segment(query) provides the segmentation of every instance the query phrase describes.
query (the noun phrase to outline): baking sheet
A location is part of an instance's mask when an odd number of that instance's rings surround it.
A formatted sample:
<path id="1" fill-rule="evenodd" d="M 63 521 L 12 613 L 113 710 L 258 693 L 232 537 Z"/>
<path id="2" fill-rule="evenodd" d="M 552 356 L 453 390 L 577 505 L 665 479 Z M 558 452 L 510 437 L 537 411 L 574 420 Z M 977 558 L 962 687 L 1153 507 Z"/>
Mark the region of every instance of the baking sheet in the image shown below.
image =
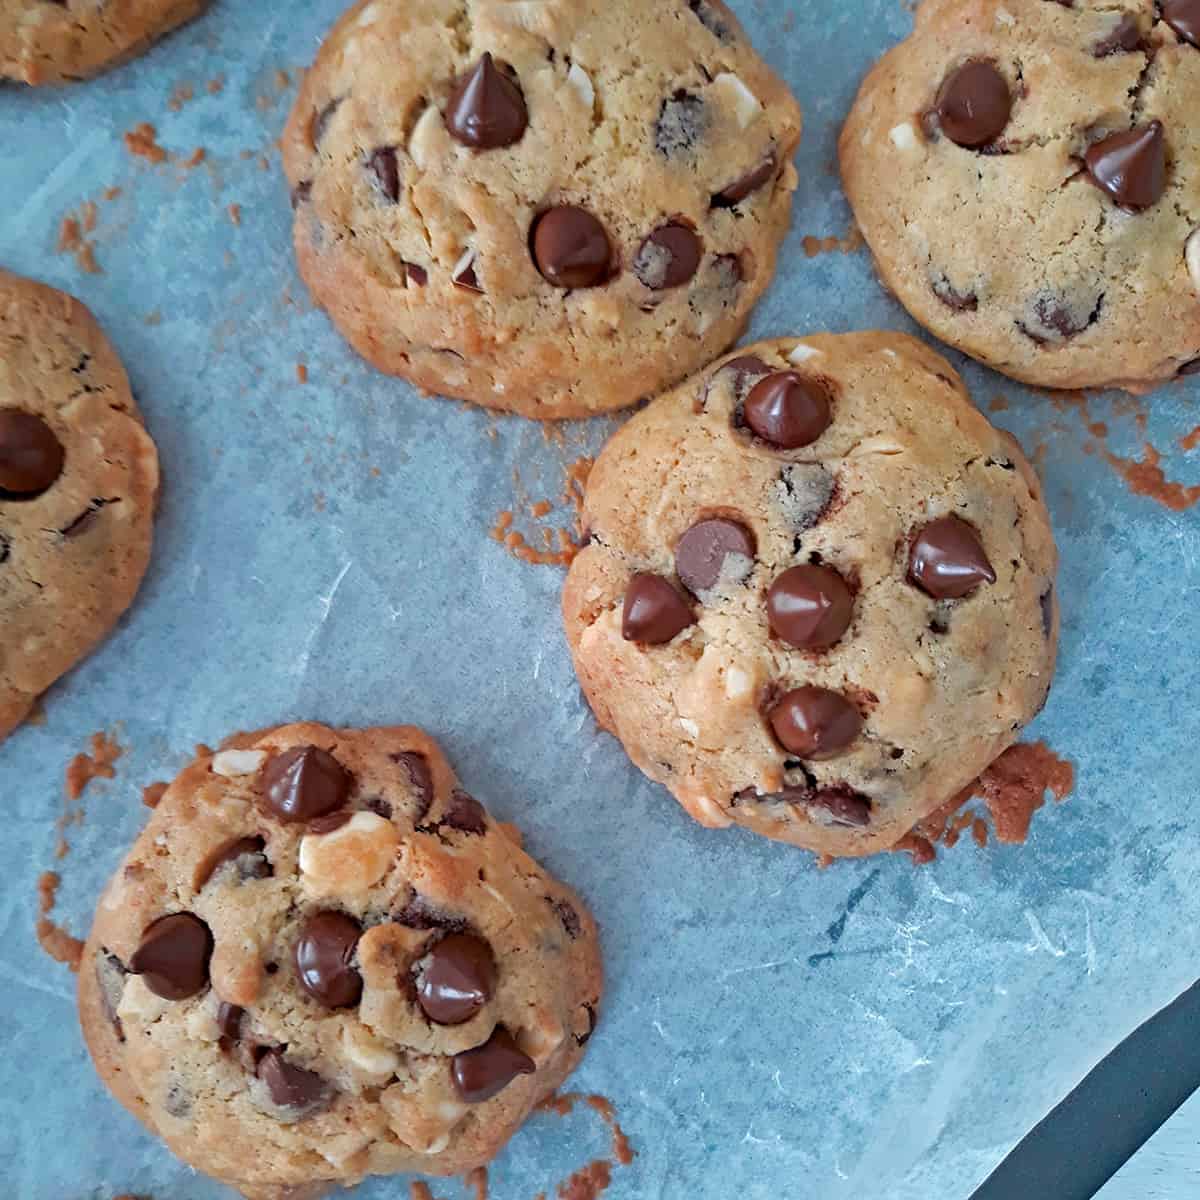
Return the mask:
<path id="1" fill-rule="evenodd" d="M 704 832 L 597 731 L 574 683 L 556 612 L 562 570 L 520 562 L 487 535 L 499 511 L 561 492 L 565 464 L 598 448 L 614 421 L 574 425 L 548 440 L 539 426 L 422 398 L 357 361 L 306 299 L 290 254 L 290 214 L 275 147 L 300 65 L 309 61 L 342 0 L 263 4 L 227 0 L 147 58 L 88 86 L 40 92 L 0 89 L 0 264 L 74 291 L 93 308 L 123 356 L 161 454 L 166 482 L 154 558 L 138 603 L 112 639 L 47 697 L 44 724 L 24 727 L 0 751 L 8 862 L 0 888 L 0 1173 L 6 1195 L 34 1200 L 137 1194 L 203 1200 L 229 1194 L 176 1162 L 101 1090 L 73 1020 L 73 976 L 41 954 L 33 935 L 38 872 L 62 866 L 59 920 L 83 934 L 91 904 L 144 818 L 139 789 L 178 770 L 195 742 L 302 716 L 337 724 L 419 722 L 442 741 L 469 787 L 526 832 L 532 852 L 586 895 L 602 922 L 609 983 L 604 1017 L 574 1086 L 610 1096 L 639 1156 L 614 1175 L 608 1198 L 958 1200 L 1116 1042 L 1186 986 L 1199 970 L 1196 649 L 1200 641 L 1200 507 L 1176 512 L 1132 490 L 1096 450 L 1080 412 L 970 366 L 969 385 L 1040 461 L 1063 557 L 1061 667 L 1049 706 L 1031 731 L 1077 765 L 1069 802 L 1039 813 L 1027 846 L 977 848 L 968 841 L 919 871 L 901 855 L 817 869 L 811 856 L 737 832 Z M 865 252 L 807 253 L 805 237 L 844 237 L 849 220 L 835 172 L 836 131 L 867 64 L 911 27 L 900 0 L 734 3 L 756 43 L 799 95 L 807 117 L 793 230 L 753 335 L 912 325 L 876 283 Z M 1153 443 L 1170 479 L 1200 483 L 1200 457 L 1178 443 L 1200 420 L 1199 379 L 1137 404 L 1118 394 L 1087 402 L 1111 455 L 1136 459 Z M 607 1131 L 583 1109 L 570 1118 L 537 1115 L 492 1168 L 494 1200 L 529 1200 L 607 1149 Z M 112 728 L 126 750 L 113 781 L 92 784 L 65 862 L 53 859 L 64 767 L 93 731 Z M 56 251 L 62 217 L 95 200 L 94 275 Z M 121 135 L 146 120 L 177 160 L 204 146 L 206 161 L 193 168 L 131 156 Z M 404 1194 L 395 1180 L 364 1185 L 363 1200 Z M 466 1192 L 450 1181 L 433 1192 L 453 1200 Z M 516 524 L 541 545 L 527 512 Z"/>

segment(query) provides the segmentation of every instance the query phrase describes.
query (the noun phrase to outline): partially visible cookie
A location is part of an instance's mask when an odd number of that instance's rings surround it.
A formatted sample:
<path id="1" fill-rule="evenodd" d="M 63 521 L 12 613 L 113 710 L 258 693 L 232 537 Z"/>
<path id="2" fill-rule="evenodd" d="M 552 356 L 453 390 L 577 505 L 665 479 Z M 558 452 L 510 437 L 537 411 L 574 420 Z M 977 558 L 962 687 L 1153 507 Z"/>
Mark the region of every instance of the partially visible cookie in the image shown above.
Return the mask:
<path id="1" fill-rule="evenodd" d="M 149 559 L 159 475 L 156 448 L 143 427 L 122 364 L 87 308 L 71 296 L 0 270 L 0 740 L 23 719 L 38 696 L 85 655 L 108 633 L 133 600 Z"/>
<path id="2" fill-rule="evenodd" d="M 1036 0 L 923 0 L 912 36 L 883 57 L 866 78 L 840 139 L 841 172 L 855 215 L 885 282 L 917 320 L 942 339 L 1015 379 L 1056 389 L 1117 385 L 1140 391 L 1200 368 L 1200 5 L 1194 0 L 1123 0 L 1113 3 Z"/>
<path id="3" fill-rule="evenodd" d="M 32 85 L 60 83 L 84 79 L 139 54 L 161 36 L 200 13 L 209 0 L 0 0 L 0 76 Z"/>
<path id="4" fill-rule="evenodd" d="M 435 392 L 538 418 L 579 417 L 632 404 L 685 377 L 734 342 L 772 275 L 797 179 L 791 160 L 802 128 L 797 102 L 760 58 L 722 0 L 545 0 L 529 4 L 492 0 L 359 0 L 331 31 L 303 83 L 283 139 L 283 157 L 295 208 L 294 239 L 300 270 L 314 297 L 354 347 L 374 365 Z"/>
<path id="5" fill-rule="evenodd" d="M 188 1163 L 256 1200 L 289 1200 L 380 1173 L 457 1174 L 495 1156 L 540 1099 L 559 1085 L 580 1060 L 595 1023 L 602 983 L 596 925 L 578 897 L 523 852 L 517 835 L 462 789 L 435 742 L 413 727 L 337 730 L 314 724 L 295 724 L 232 739 L 221 752 L 202 754 L 172 783 L 100 901 L 80 969 L 79 1017 L 98 1072 L 117 1098 Z"/>
<path id="6" fill-rule="evenodd" d="M 1057 555 L 1038 480 L 1013 437 L 989 425 L 946 360 L 912 338 L 896 334 L 864 333 L 768 341 L 740 350 L 646 408 L 609 440 L 589 476 L 584 514 L 591 541 L 574 560 L 562 594 L 566 633 L 581 685 L 601 725 L 618 736 L 637 767 L 668 788 L 696 820 L 713 828 L 733 824 L 834 857 L 886 849 L 973 779 L 1011 743 L 1044 703 L 1053 673 L 1058 623 L 1054 586 Z"/>

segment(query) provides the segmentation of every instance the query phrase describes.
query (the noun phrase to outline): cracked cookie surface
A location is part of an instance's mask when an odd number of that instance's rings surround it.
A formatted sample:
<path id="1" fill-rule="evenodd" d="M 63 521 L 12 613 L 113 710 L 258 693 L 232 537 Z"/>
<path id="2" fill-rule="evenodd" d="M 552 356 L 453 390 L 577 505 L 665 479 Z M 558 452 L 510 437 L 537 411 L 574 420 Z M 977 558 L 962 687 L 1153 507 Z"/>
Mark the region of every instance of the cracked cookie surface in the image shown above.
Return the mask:
<path id="1" fill-rule="evenodd" d="M 297 723 L 230 739 L 221 751 L 203 753 L 171 784 L 100 901 L 79 974 L 80 1019 L 97 1070 L 118 1099 L 187 1162 L 257 1200 L 291 1200 L 379 1173 L 457 1174 L 493 1158 L 541 1098 L 558 1086 L 582 1057 L 598 1011 L 602 975 L 595 923 L 578 897 L 523 852 L 517 835 L 462 789 L 435 742 L 409 726 L 350 731 Z"/>
<path id="2" fill-rule="evenodd" d="M 563 594 L 564 623 L 578 678 L 601 725 L 619 738 L 637 767 L 671 791 L 694 819 L 713 828 L 739 824 L 763 835 L 838 857 L 884 850 L 973 779 L 1011 743 L 1044 702 L 1053 673 L 1058 623 L 1054 586 L 1057 556 L 1037 478 L 1014 439 L 985 420 L 948 363 L 917 340 L 899 334 L 863 333 L 774 340 L 741 349 L 635 415 L 605 446 L 589 477 L 583 518 L 591 539 L 570 568 Z"/>
<path id="3" fill-rule="evenodd" d="M 912 36 L 882 58 L 867 76 L 841 135 L 840 156 L 845 189 L 883 280 L 916 319 L 937 336 L 1013 378 L 1054 389 L 1119 385 L 1138 391 L 1200 368 L 1200 14 L 1198 0 L 1074 0 L 924 0 Z"/>
<path id="4" fill-rule="evenodd" d="M 575 417 L 626 406 L 680 380 L 732 344 L 772 275 L 797 179 L 791 160 L 802 125 L 797 103 L 751 47 L 735 18 L 719 0 L 602 3 L 598 0 L 364 0 L 350 9 L 328 36 L 299 94 L 283 140 L 283 158 L 295 205 L 294 243 L 302 276 L 345 337 L 373 365 L 436 392 L 539 418 Z"/>
<path id="5" fill-rule="evenodd" d="M 122 364 L 89 311 L 74 297 L 0 270 L 0 740 L 25 718 L 37 697 L 95 647 L 131 604 L 148 563 L 159 475 L 156 448 L 143 427 Z"/>
<path id="6" fill-rule="evenodd" d="M 0 0 L 0 76 L 34 85 L 67 82 L 86 78 L 143 52 L 161 36 L 202 12 L 208 0 Z"/>

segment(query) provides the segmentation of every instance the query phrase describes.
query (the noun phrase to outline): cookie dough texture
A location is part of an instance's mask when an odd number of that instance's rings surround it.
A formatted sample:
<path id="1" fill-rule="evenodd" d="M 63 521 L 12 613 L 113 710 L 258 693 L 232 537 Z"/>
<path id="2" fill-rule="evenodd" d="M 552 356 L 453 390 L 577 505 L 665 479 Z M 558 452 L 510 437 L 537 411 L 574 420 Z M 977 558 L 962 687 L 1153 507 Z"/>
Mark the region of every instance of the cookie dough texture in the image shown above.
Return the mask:
<path id="1" fill-rule="evenodd" d="M 330 33 L 302 87 L 283 139 L 283 158 L 296 209 L 294 238 L 300 269 L 314 297 L 356 349 L 379 369 L 408 378 L 423 389 L 538 418 L 579 417 L 628 405 L 682 379 L 733 343 L 772 275 L 797 179 L 791 160 L 802 127 L 798 104 L 754 51 L 733 15 L 717 0 L 367 0 L 352 7 Z M 610 251 L 589 286 L 538 269 L 533 227 L 549 210 L 582 209 L 601 225 Z M 480 69 L 485 53 L 510 82 L 487 84 L 488 102 L 475 111 L 496 117 L 484 139 L 511 143 L 478 149 L 453 135 L 456 88 Z M 541 251 L 571 257 L 569 237 Z"/>
<path id="2" fill-rule="evenodd" d="M 84 79 L 143 52 L 158 38 L 202 12 L 209 0 L 0 0 L 0 76 L 33 85 L 59 83 Z"/>
<path id="3" fill-rule="evenodd" d="M 844 186 L 884 281 L 916 319 L 939 337 L 1013 378 L 1055 389 L 1118 385 L 1141 391 L 1173 377 L 1200 357 L 1200 49 L 1179 35 L 1152 0 L 1051 2 L 1047 0 L 924 0 L 910 38 L 883 57 L 866 78 L 840 139 Z M 1085 166 L 1087 150 L 1112 134 L 1147 129 L 1157 120 L 1164 129 L 1166 172 L 1162 197 L 1142 211 L 1124 207 L 1098 185 Z M 1009 86 L 1012 112 L 998 137 L 975 149 L 951 141 L 937 114 L 938 91 L 955 70 L 972 61 L 993 63 Z M 1200 31 L 1200 16 L 1193 11 L 1190 27 Z M 1187 0 L 1175 0 L 1174 11 L 1188 10 Z"/>
<path id="4" fill-rule="evenodd" d="M 351 731 L 297 724 L 232 739 L 220 753 L 203 752 L 171 785 L 99 903 L 80 971 L 79 1006 L 83 1030 L 98 1072 L 116 1097 L 185 1161 L 257 1200 L 295 1200 L 374 1175 L 404 1171 L 447 1176 L 484 1164 L 509 1139 L 539 1099 L 558 1086 L 579 1061 L 595 1019 L 602 984 L 596 926 L 579 898 L 525 854 L 514 831 L 496 822 L 460 786 L 436 744 L 417 729 L 398 727 Z M 494 963 L 492 982 L 467 1010 L 446 985 L 430 1011 L 455 1024 L 434 1022 L 418 1000 L 435 982 L 437 956 L 464 934 Z M 455 1084 L 456 1056 L 508 1033 L 526 1069 L 489 1099 L 465 1100 Z M 209 959 L 193 957 L 189 976 L 185 940 L 176 937 L 172 979 L 193 995 L 167 1000 L 145 957 L 154 922 L 169 914 L 186 914 L 211 936 Z M 270 801 L 272 777 L 291 750 L 297 795 L 308 797 L 288 819 Z M 297 950 L 307 931 L 324 927 L 306 964 L 317 995 L 301 985 Z M 439 977 L 444 983 L 472 964 L 460 954 Z M 337 928 L 350 928 L 349 940 L 339 944 Z"/>
<path id="5" fill-rule="evenodd" d="M 591 541 L 571 566 L 563 596 L 564 625 L 580 683 L 601 725 L 619 738 L 637 767 L 670 790 L 697 822 L 716 828 L 733 824 L 834 857 L 883 851 L 964 786 L 1011 743 L 1044 702 L 1053 672 L 1057 633 L 1056 552 L 1037 477 L 1012 437 L 988 424 L 947 362 L 917 340 L 898 334 L 862 333 L 763 342 L 711 367 L 635 416 L 603 449 L 588 480 L 585 518 Z M 786 569 L 816 565 L 839 574 L 852 600 L 847 627 L 829 648 L 796 649 L 771 630 L 767 594 Z M 785 452 L 752 435 L 742 418 L 755 382 L 779 371 L 793 371 L 829 396 L 829 426 L 812 444 Z M 909 578 L 920 531 L 945 517 L 957 517 L 975 531 L 995 578 L 982 584 L 968 562 L 969 595 L 935 600 Z M 802 758 L 782 746 L 768 716 L 783 695 L 804 687 L 827 689 L 851 716 L 850 743 L 830 757 Z M 695 621 L 665 643 L 647 645 L 623 636 L 623 604 L 635 575 L 656 574 L 686 599 Z M 694 526 L 717 517 L 747 530 L 751 558 L 735 553 L 698 571 Z M 825 732 L 836 733 L 844 715 L 835 708 Z"/>
<path id="6" fill-rule="evenodd" d="M 123 367 L 90 312 L 77 300 L 52 288 L 0 271 L 0 739 L 24 719 L 36 698 L 103 639 L 132 602 L 149 560 L 159 475 L 156 448 L 143 427 Z M 53 455 L 51 462 L 14 458 L 16 438 L 29 454 L 27 425 L 34 426 L 32 451 Z M 7 486 L 47 485 L 33 495 L 4 490 Z M 47 468 L 43 479 L 22 482 L 20 473 Z"/>

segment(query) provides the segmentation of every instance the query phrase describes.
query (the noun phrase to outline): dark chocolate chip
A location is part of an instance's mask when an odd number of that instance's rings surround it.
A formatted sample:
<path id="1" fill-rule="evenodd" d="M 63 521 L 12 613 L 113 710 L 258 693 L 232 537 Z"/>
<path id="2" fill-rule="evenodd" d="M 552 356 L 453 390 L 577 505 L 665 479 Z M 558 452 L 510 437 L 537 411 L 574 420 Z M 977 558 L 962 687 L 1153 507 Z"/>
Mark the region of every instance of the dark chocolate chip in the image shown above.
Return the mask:
<path id="1" fill-rule="evenodd" d="M 317 818 L 309 822 L 307 828 L 308 833 L 322 836 L 335 831 L 349 823 L 353 816 L 351 812 L 343 810 Z"/>
<path id="2" fill-rule="evenodd" d="M 845 785 L 840 784 L 829 787 L 788 786 L 775 793 L 759 795 L 753 787 L 736 794 L 735 801 L 742 803 L 781 803 L 809 808 L 814 807 L 822 808 L 829 812 L 834 824 L 852 827 L 863 827 L 869 825 L 871 816 L 871 803 L 869 799 Z"/>
<path id="3" fill-rule="evenodd" d="M 118 498 L 108 499 L 94 497 L 89 506 L 64 527 L 58 531 L 61 537 L 72 540 L 80 537 L 87 533 L 95 524 L 99 513 L 110 504 L 118 502 Z"/>
<path id="4" fill-rule="evenodd" d="M 428 273 L 425 268 L 417 264 L 407 262 L 403 262 L 403 266 L 406 274 L 406 283 L 410 283 L 418 287 L 422 287 L 426 286 L 428 278 Z"/>
<path id="5" fill-rule="evenodd" d="M 690 9 L 701 23 L 719 41 L 726 43 L 732 40 L 732 28 L 730 22 L 730 16 L 722 0 L 688 0 Z"/>
<path id="6" fill-rule="evenodd" d="M 1140 25 L 1136 16 L 1127 13 L 1122 15 L 1113 30 L 1093 47 L 1093 55 L 1098 58 L 1108 57 L 1116 54 L 1133 52 L 1139 50 L 1142 44 L 1142 35 Z"/>
<path id="7" fill-rule="evenodd" d="M 947 516 L 933 521 L 923 527 L 914 537 L 910 551 L 908 573 L 909 581 L 935 599 L 959 599 L 967 596 L 984 583 L 995 583 L 996 576 L 976 531 L 967 522 L 956 516 Z"/>
<path id="8" fill-rule="evenodd" d="M 944 276 L 933 280 L 931 287 L 936 297 L 946 306 L 956 312 L 977 311 L 978 307 L 978 297 L 973 293 L 959 293 Z"/>
<path id="9" fill-rule="evenodd" d="M 785 467 L 781 472 L 777 491 L 779 504 L 790 527 L 795 534 L 803 533 L 820 522 L 832 505 L 837 488 L 835 477 L 820 463 L 797 463 Z M 799 554 L 801 539 L 797 536 L 793 541 Z"/>
<path id="10" fill-rule="evenodd" d="M 827 430 L 832 418 L 829 393 L 822 384 L 795 371 L 779 371 L 759 381 L 750 392 L 743 407 L 743 421 L 754 433 L 768 443 L 781 449 L 798 449 L 814 442 Z"/>
<path id="11" fill-rule="evenodd" d="M 735 358 L 725 363 L 719 369 L 722 373 L 727 371 L 735 373 L 735 390 L 738 390 L 750 380 L 770 373 L 771 369 L 764 361 L 755 356 L 748 355 Z"/>
<path id="12" fill-rule="evenodd" d="M 218 1009 L 217 1023 L 219 1034 L 219 1047 L 223 1052 L 228 1053 L 240 1041 L 243 1021 L 246 1014 L 244 1008 L 227 1002 L 221 1002 Z"/>
<path id="13" fill-rule="evenodd" d="M 1038 297 L 1032 308 L 1033 325 L 1018 321 L 1018 328 L 1032 340 L 1041 345 L 1051 344 L 1066 341 L 1086 331 L 1099 319 L 1106 295 L 1101 292 L 1090 308 L 1083 308 L 1076 302 L 1062 296 L 1044 295 Z"/>
<path id="14" fill-rule="evenodd" d="M 491 949 L 487 942 L 471 934 L 460 933 L 447 936 L 431 950 L 424 963 L 417 982 L 417 1002 L 424 1013 L 434 1023 L 447 1026 L 462 1024 L 475 1016 L 493 996 L 496 976 L 496 966 Z"/>
<path id="15" fill-rule="evenodd" d="M 0 499 L 17 497 L 30 498 L 47 490 L 60 476 L 65 458 L 63 446 L 47 423 L 36 415 L 17 409 L 0 409 Z"/>
<path id="16" fill-rule="evenodd" d="M 598 219 L 582 208 L 566 205 L 547 210 L 536 219 L 531 233 L 531 249 L 534 262 L 541 275 L 554 286 L 566 289 L 580 289 L 596 286 L 606 281 L 611 275 L 612 250 L 606 231 Z"/>
<path id="17" fill-rule="evenodd" d="M 632 268 L 635 275 L 644 286 L 654 291 L 675 288 L 688 282 L 694 277 L 702 258 L 702 244 L 695 231 L 683 224 L 672 222 L 659 227 L 643 240 L 634 259 Z"/>
<path id="18" fill-rule="evenodd" d="M 456 86 L 450 97 L 445 119 L 448 132 L 461 143 L 479 151 L 509 146 L 520 140 L 527 126 L 527 109 L 523 94 L 515 79 L 495 65 L 490 53 L 484 53 L 481 59 Z"/>
<path id="19" fill-rule="evenodd" d="M 195 886 L 198 890 L 204 887 L 222 867 L 231 864 L 239 882 L 269 878 L 273 875 L 273 869 L 265 853 L 265 840 L 260 836 L 252 836 L 238 839 L 219 849 L 203 863 L 197 873 Z"/>
<path id="20" fill-rule="evenodd" d="M 1141 211 L 1152 206 L 1161 198 L 1166 187 L 1166 143 L 1162 121 L 1155 120 L 1146 125 L 1111 135 L 1089 147 L 1083 159 L 1091 179 L 1119 205 L 1131 211 Z"/>
<path id="21" fill-rule="evenodd" d="M 573 906 L 563 900 L 558 900 L 547 898 L 553 908 L 569 938 L 574 941 L 579 937 L 582 931 L 582 924 L 578 913 Z"/>
<path id="22" fill-rule="evenodd" d="M 1196 47 L 1200 47 L 1200 0 L 1164 0 L 1161 9 L 1162 18 L 1175 32 L 1180 38 Z"/>
<path id="23" fill-rule="evenodd" d="M 1045 636 L 1049 638 L 1053 629 L 1055 609 L 1055 597 L 1053 584 L 1040 596 L 1040 605 L 1043 631 Z"/>
<path id="24" fill-rule="evenodd" d="M 1181 377 L 1189 377 L 1200 373 L 1200 358 L 1195 358 L 1181 365 L 1177 370 L 1177 375 Z"/>
<path id="25" fill-rule="evenodd" d="M 532 1074 L 537 1070 L 534 1061 L 522 1052 L 513 1038 L 503 1027 L 498 1026 L 485 1044 L 455 1055 L 452 1065 L 452 1077 L 457 1090 L 464 1101 L 471 1104 L 482 1103 L 499 1093 L 519 1075 Z"/>
<path id="26" fill-rule="evenodd" d="M 736 206 L 771 180 L 777 170 L 778 162 L 775 152 L 771 151 L 759 164 L 729 184 L 711 197 L 710 206 L 714 208 L 730 208 Z"/>
<path id="27" fill-rule="evenodd" d="M 414 894 L 401 909 L 392 915 L 392 920 L 408 928 L 420 930 L 442 930 L 452 932 L 462 931 L 467 926 L 463 918 L 455 917 L 435 909 L 421 897 Z"/>
<path id="28" fill-rule="evenodd" d="M 382 194 L 392 203 L 397 203 L 400 196 L 400 179 L 397 152 L 395 146 L 385 146 L 374 150 L 367 159 L 367 166 L 372 173 Z"/>
<path id="29" fill-rule="evenodd" d="M 936 101 L 935 110 L 942 130 L 951 141 L 966 148 L 978 148 L 996 139 L 1007 126 L 1012 111 L 1012 97 L 1007 82 L 994 63 L 986 60 L 971 60 L 952 72 L 943 82 Z"/>
<path id="30" fill-rule="evenodd" d="M 630 581 L 625 596 L 622 620 L 622 635 L 625 640 L 654 645 L 667 643 L 695 621 L 686 602 L 666 579 L 652 573 L 637 573 Z"/>
<path id="31" fill-rule="evenodd" d="M 263 786 L 267 806 L 284 822 L 306 822 L 331 813 L 345 804 L 353 784 L 352 777 L 333 756 L 318 747 L 310 745 L 290 749 L 269 761 L 263 772 Z"/>
<path id="32" fill-rule="evenodd" d="M 597 1024 L 597 1016 L 595 1007 L 592 1004 L 586 1003 L 582 1006 L 587 1011 L 589 1022 L 589 1028 L 584 1034 L 575 1036 L 576 1043 L 580 1046 L 586 1045 L 593 1035 Z"/>
<path id="33" fill-rule="evenodd" d="M 351 964 L 362 929 L 355 920 L 340 912 L 326 911 L 311 915 L 302 928 L 294 949 L 294 963 L 301 986 L 312 997 L 327 1008 L 334 1009 L 355 1006 L 360 999 L 363 985 L 361 975 Z"/>
<path id="34" fill-rule="evenodd" d="M 655 126 L 655 143 L 657 151 L 668 158 L 691 152 L 703 137 L 708 127 L 708 113 L 706 105 L 700 97 L 681 89 L 663 102 Z"/>
<path id="35" fill-rule="evenodd" d="M 0 533 L 0 566 L 9 560 L 11 553 L 11 540 L 6 536 Z"/>
<path id="36" fill-rule="evenodd" d="M 426 757 L 419 752 L 405 751 L 391 756 L 393 761 L 402 767 L 407 774 L 412 788 L 416 794 L 417 808 L 414 824 L 419 824 L 428 813 L 433 800 L 433 789 L 432 776 Z"/>
<path id="37" fill-rule="evenodd" d="M 305 180 L 296 185 L 291 194 L 291 202 L 293 210 L 297 208 L 303 203 L 306 202 L 311 198 L 312 184 L 312 180 Z"/>
<path id="38" fill-rule="evenodd" d="M 280 1049 L 271 1049 L 266 1051 L 258 1061 L 256 1071 L 258 1078 L 265 1083 L 275 1104 L 281 1107 L 301 1109 L 310 1107 L 326 1099 L 329 1089 L 327 1084 L 319 1075 L 288 1062 Z"/>
<path id="39" fill-rule="evenodd" d="M 846 749 L 858 737 L 862 727 L 862 717 L 855 705 L 839 693 L 815 686 L 807 685 L 787 692 L 769 711 L 769 720 L 775 735 L 784 748 L 803 759 L 816 760 L 834 757 Z"/>
<path id="40" fill-rule="evenodd" d="M 387 801 L 380 797 L 370 797 L 363 801 L 364 808 L 386 820 L 390 820 L 393 815 L 393 810 L 391 804 Z"/>
<path id="41" fill-rule="evenodd" d="M 173 1001 L 186 999 L 202 991 L 209 983 L 209 963 L 213 947 L 213 938 L 207 925 L 191 913 L 181 912 L 162 917 L 151 923 L 142 934 L 141 940 L 129 963 L 130 972 L 141 976 L 147 987 L 158 996 Z"/>
<path id="42" fill-rule="evenodd" d="M 464 791 L 456 788 L 452 794 L 444 815 L 439 824 L 467 834 L 480 835 L 484 834 L 487 828 L 486 815 L 484 808 L 476 799 Z"/>
<path id="43" fill-rule="evenodd" d="M 318 111 L 314 111 L 310 126 L 310 139 L 314 150 L 319 148 L 331 120 L 342 101 L 340 97 L 331 101 Z"/>
<path id="44" fill-rule="evenodd" d="M 473 254 L 455 271 L 452 277 L 452 283 L 460 289 L 476 294 L 484 294 L 485 290 L 479 281 L 475 266 L 476 260 Z"/>
<path id="45" fill-rule="evenodd" d="M 753 568 L 756 546 L 754 535 L 741 523 L 725 518 L 712 518 L 695 523 L 680 538 L 675 547 L 675 562 L 676 572 L 683 585 L 695 596 L 717 585 L 730 557 L 734 558 L 736 565 L 736 582 L 743 582 Z"/>
<path id="46" fill-rule="evenodd" d="M 853 612 L 853 599 L 842 577 L 835 571 L 825 566 L 802 565 L 789 568 L 775 580 L 768 591 L 767 606 L 770 627 L 782 640 L 799 649 L 813 650 L 829 648 L 838 641 L 849 626 Z"/>

